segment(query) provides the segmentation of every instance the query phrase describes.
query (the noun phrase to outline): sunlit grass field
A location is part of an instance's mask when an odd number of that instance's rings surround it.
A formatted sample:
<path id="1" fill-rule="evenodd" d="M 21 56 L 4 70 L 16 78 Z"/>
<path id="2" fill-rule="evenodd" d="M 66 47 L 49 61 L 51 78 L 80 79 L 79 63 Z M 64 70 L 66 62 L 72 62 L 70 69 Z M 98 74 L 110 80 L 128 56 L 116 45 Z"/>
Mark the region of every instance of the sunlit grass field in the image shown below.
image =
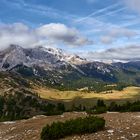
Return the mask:
<path id="1" fill-rule="evenodd" d="M 83 105 L 87 105 L 91 106 L 92 105 L 99 99 L 105 100 L 106 103 L 113 101 L 120 102 L 131 101 L 140 100 L 140 87 L 128 87 L 121 91 L 117 91 L 113 90 L 112 93 L 103 92 L 99 93 L 91 92 L 90 93 L 82 91 L 61 91 L 53 89 L 41 87 L 37 87 L 33 90 L 42 98 L 47 99 L 51 101 L 63 102 L 67 104 L 72 104 L 72 103 L 77 105 L 81 104 Z"/>

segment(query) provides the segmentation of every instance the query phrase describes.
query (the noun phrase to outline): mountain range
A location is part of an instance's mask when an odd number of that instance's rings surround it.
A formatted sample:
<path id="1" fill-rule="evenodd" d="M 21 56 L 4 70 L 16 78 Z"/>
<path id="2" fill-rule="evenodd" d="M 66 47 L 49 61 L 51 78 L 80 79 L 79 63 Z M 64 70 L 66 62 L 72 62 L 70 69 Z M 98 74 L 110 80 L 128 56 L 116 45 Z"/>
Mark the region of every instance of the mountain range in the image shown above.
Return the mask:
<path id="1" fill-rule="evenodd" d="M 120 62 L 107 64 L 102 62 L 93 61 L 89 61 L 77 55 L 65 53 L 63 50 L 54 48 L 47 48 L 39 46 L 32 48 L 24 48 L 20 46 L 16 45 L 11 45 L 5 49 L 0 51 L 0 69 L 1 73 L 8 73 L 12 74 L 17 75 L 26 79 L 34 80 L 39 81 L 44 85 L 50 86 L 56 88 L 69 90 L 70 89 L 74 90 L 78 88 L 88 87 L 92 87 L 98 83 L 107 83 L 111 84 L 118 83 L 122 83 L 130 85 L 140 85 L 140 61 L 132 61 L 125 63 Z"/>

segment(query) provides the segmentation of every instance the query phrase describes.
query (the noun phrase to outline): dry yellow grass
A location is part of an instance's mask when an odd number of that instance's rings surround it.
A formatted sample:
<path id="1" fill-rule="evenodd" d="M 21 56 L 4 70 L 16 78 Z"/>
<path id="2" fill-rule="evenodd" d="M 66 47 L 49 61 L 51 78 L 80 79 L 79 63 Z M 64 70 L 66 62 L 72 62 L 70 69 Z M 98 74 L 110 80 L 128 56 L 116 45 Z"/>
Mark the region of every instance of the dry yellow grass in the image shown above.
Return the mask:
<path id="1" fill-rule="evenodd" d="M 122 91 L 115 91 L 115 90 L 111 93 L 104 93 L 106 92 L 98 93 L 90 92 L 90 93 L 78 91 L 61 91 L 53 89 L 46 88 L 42 87 L 38 87 L 34 88 L 34 91 L 42 98 L 52 100 L 58 100 L 67 101 L 71 101 L 76 98 L 83 99 L 95 99 L 112 100 L 117 100 L 122 99 L 120 100 L 131 99 L 140 99 L 140 87 L 128 87 L 126 88 Z"/>

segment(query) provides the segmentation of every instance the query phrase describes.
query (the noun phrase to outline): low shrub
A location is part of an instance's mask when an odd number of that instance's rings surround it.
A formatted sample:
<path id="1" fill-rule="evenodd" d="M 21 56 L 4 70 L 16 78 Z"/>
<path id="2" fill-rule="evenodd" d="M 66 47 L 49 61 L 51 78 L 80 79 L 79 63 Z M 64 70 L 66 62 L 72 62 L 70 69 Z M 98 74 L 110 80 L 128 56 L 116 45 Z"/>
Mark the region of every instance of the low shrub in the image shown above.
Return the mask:
<path id="1" fill-rule="evenodd" d="M 42 130 L 41 135 L 41 139 L 44 140 L 54 140 L 58 139 L 63 138 L 70 135 L 79 134 L 92 133 L 103 129 L 105 125 L 105 120 L 102 118 L 90 116 L 89 117 L 83 118 L 72 119 L 64 122 L 55 122 L 50 125 L 46 125 Z"/>
<path id="2" fill-rule="evenodd" d="M 132 106 L 131 106 L 129 110 L 132 112 L 136 112 L 140 111 L 140 105 L 134 105 Z"/>
<path id="3" fill-rule="evenodd" d="M 114 111 L 123 112 L 139 112 L 140 110 L 140 101 L 136 101 L 134 102 L 127 102 L 123 104 L 119 105 L 118 104 L 114 102 L 110 103 L 110 105 L 108 107 L 108 111 L 111 111 L 116 112 Z"/>
<path id="4" fill-rule="evenodd" d="M 97 107 L 94 109 L 86 110 L 86 113 L 89 114 L 99 114 L 106 113 L 107 112 L 107 108 L 105 107 Z"/>

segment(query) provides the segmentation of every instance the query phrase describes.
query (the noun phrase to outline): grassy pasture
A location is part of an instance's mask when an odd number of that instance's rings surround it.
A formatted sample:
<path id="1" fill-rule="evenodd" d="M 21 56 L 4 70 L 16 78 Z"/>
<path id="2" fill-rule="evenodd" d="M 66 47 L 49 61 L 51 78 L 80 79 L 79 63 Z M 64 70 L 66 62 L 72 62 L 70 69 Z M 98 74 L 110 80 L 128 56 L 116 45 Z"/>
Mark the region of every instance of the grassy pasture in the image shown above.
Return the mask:
<path id="1" fill-rule="evenodd" d="M 35 87 L 33 90 L 42 98 L 52 101 L 59 102 L 63 102 L 64 104 L 71 105 L 73 104 L 77 105 L 81 104 L 86 106 L 90 106 L 94 104 L 99 99 L 105 100 L 106 103 L 110 103 L 111 101 L 115 101 L 121 103 L 128 101 L 131 101 L 140 100 L 140 87 L 128 87 L 121 91 L 117 91 L 113 90 L 112 93 L 100 92 L 102 93 L 89 92 L 91 93 L 80 91 L 61 91 L 53 89 L 41 87 Z"/>

